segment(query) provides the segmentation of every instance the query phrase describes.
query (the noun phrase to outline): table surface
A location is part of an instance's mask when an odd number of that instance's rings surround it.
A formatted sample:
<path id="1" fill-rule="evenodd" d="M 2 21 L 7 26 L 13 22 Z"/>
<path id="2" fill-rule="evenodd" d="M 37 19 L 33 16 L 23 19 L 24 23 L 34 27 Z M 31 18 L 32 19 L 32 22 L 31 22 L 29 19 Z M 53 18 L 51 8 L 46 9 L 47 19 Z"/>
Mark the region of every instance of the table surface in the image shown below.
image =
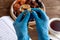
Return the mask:
<path id="1" fill-rule="evenodd" d="M 50 17 L 48 18 L 60 17 L 60 0 L 42 0 L 46 7 L 46 11 L 48 16 Z M 0 0 L 0 17 L 3 16 L 11 15 L 10 14 L 10 7 L 14 0 Z M 30 30 L 30 33 L 33 40 L 37 40 L 37 34 L 35 30 Z"/>

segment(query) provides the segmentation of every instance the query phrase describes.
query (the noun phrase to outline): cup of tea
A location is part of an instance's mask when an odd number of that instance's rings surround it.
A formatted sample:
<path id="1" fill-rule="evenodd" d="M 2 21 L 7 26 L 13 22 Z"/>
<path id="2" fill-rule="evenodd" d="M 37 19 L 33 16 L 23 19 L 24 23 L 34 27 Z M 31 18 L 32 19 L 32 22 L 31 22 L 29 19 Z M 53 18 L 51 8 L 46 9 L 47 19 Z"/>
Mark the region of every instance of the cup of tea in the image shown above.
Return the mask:
<path id="1" fill-rule="evenodd" d="M 49 22 L 49 28 L 50 34 L 51 34 L 59 38 L 60 38 L 60 18 L 52 18 Z"/>

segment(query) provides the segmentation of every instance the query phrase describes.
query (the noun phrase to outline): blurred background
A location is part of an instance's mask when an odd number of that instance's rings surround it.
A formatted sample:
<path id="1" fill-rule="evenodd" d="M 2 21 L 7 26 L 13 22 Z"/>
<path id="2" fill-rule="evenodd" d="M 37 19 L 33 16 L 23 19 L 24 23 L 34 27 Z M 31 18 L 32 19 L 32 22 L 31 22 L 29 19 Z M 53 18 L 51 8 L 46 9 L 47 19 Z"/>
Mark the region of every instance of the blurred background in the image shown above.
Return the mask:
<path id="1" fill-rule="evenodd" d="M 60 0 L 40 0 L 45 4 L 46 10 L 46 12 L 49 17 L 49 18 L 60 17 Z M 10 7 L 14 0 L 0 0 L 0 17 L 9 15 L 10 17 Z M 37 35 L 35 34 L 38 34 L 34 31 L 33 31 L 29 33 L 33 36 L 30 36 L 34 39 L 32 40 L 37 40 Z M 33 33 L 32 34 L 32 32 L 33 32 Z"/>

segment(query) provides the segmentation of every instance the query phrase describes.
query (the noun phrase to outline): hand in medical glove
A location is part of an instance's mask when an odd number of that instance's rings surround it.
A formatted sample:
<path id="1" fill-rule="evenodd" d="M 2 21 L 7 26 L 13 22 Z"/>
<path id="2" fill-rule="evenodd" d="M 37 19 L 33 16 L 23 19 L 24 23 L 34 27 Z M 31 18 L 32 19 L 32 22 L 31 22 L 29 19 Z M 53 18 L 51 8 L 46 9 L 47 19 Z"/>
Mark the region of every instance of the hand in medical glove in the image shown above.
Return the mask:
<path id="1" fill-rule="evenodd" d="M 48 25 L 49 19 L 45 12 L 43 10 L 36 8 L 32 8 L 33 12 L 32 13 L 35 19 L 36 23 L 36 29 L 38 33 L 38 40 L 51 40 L 49 38 L 48 29 Z M 41 17 L 38 16 L 39 13 Z"/>
<path id="2" fill-rule="evenodd" d="M 28 22 L 30 15 L 30 14 L 27 10 L 23 12 L 18 16 L 13 25 L 14 25 L 14 29 L 15 28 L 18 39 L 19 40 L 29 40 L 28 29 Z M 22 20 L 22 17 L 25 13 L 26 15 Z"/>

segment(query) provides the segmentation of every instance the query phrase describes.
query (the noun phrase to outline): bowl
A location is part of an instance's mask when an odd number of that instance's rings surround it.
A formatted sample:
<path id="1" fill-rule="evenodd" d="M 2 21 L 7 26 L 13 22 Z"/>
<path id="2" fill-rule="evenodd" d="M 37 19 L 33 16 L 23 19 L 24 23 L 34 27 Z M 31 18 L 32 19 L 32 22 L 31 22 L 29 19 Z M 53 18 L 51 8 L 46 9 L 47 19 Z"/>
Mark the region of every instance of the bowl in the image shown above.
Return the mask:
<path id="1" fill-rule="evenodd" d="M 16 2 L 18 0 L 16 0 L 12 3 L 10 11 L 11 17 L 15 20 L 17 18 L 15 14 L 14 15 L 14 10 L 13 6 Z M 35 26 L 36 22 L 35 24 L 35 21 L 30 21 L 29 24 L 29 26 Z M 42 10 L 46 11 L 45 8 L 45 4 L 44 6 L 43 2 L 41 2 L 43 9 Z"/>

